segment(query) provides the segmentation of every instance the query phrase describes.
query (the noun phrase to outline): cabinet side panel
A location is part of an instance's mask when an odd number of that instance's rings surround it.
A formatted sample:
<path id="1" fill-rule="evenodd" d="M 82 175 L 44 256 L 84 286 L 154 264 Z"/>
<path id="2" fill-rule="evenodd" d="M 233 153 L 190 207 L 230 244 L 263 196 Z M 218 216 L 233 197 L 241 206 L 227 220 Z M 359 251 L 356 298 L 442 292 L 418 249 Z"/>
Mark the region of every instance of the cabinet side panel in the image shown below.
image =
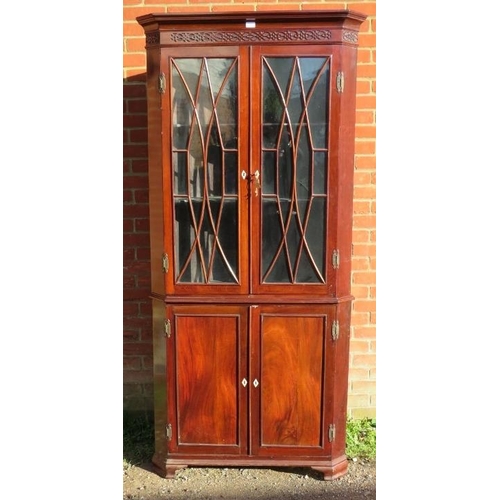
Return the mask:
<path id="1" fill-rule="evenodd" d="M 349 362 L 350 334 L 350 324 L 352 301 L 342 302 L 338 307 L 339 338 L 336 342 L 335 357 L 334 411 L 333 417 L 336 429 L 335 438 L 333 442 L 333 455 L 337 457 L 341 456 L 345 453 L 346 433 L 347 405 Z"/>
<path id="2" fill-rule="evenodd" d="M 165 306 L 163 302 L 158 300 L 153 300 L 152 304 L 153 312 L 153 352 L 154 400 L 155 440 L 155 459 L 160 465 L 166 457 L 167 452 L 166 448 L 165 433 L 167 408 L 166 387 L 166 348 L 164 328 L 165 320 Z"/>
<path id="3" fill-rule="evenodd" d="M 150 228 L 151 262 L 151 268 L 152 292 L 161 295 L 165 294 L 165 277 L 162 267 L 162 257 L 164 250 L 164 231 L 162 155 L 161 132 L 162 123 L 161 114 L 161 95 L 158 88 L 158 79 L 160 72 L 160 51 L 157 47 L 147 49 L 147 90 L 148 112 L 148 161 Z"/>
<path id="4" fill-rule="evenodd" d="M 356 73 L 356 61 L 357 51 L 356 47 L 343 46 L 341 50 L 341 67 L 344 74 L 344 89 L 340 96 L 341 111 L 340 115 L 338 161 L 338 208 L 337 219 L 338 249 L 340 253 L 340 261 L 337 274 L 337 296 L 341 297 L 350 295 L 351 273 L 352 234 L 353 220 L 353 188 L 354 166 L 355 123 Z"/>

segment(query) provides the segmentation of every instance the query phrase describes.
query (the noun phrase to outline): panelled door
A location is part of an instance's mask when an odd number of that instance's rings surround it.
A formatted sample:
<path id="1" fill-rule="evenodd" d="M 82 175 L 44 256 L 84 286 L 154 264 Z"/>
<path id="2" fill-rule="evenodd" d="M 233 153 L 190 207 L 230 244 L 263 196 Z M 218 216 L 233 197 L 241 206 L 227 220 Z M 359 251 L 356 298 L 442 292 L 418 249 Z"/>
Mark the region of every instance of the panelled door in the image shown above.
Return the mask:
<path id="1" fill-rule="evenodd" d="M 335 184 L 338 117 L 339 97 L 332 90 L 331 81 L 339 65 L 330 47 L 266 47 L 212 48 L 208 56 L 206 48 L 173 49 L 162 62 L 169 77 L 169 106 L 165 106 L 164 120 L 170 133 L 163 138 L 167 172 L 165 182 L 172 198 L 165 201 L 166 220 L 172 225 L 165 230 L 165 246 L 170 261 L 166 281 L 168 294 L 244 294 L 248 293 L 327 294 L 329 284 L 334 282 L 332 259 L 335 246 L 334 193 L 328 190 Z"/>
<path id="2" fill-rule="evenodd" d="M 327 456 L 331 453 L 330 427 L 333 422 L 333 376 L 335 342 L 330 333 L 334 315 L 331 308 L 323 306 L 273 306 L 269 305 L 252 308 L 251 372 L 252 382 L 250 403 L 252 416 L 251 453 L 257 456 Z"/>
<path id="3" fill-rule="evenodd" d="M 339 98 L 331 90 L 331 79 L 338 65 L 330 47 L 317 46 L 313 48 L 289 46 L 285 47 L 252 47 L 252 102 L 256 103 L 252 120 L 252 175 L 251 234 L 252 254 L 255 258 L 252 268 L 251 287 L 253 293 L 275 293 L 323 295 L 327 293 L 329 282 L 333 282 L 332 252 L 335 247 L 334 221 L 332 215 L 335 197 L 329 194 L 329 187 L 334 185 L 336 170 L 336 108 Z"/>
<path id="4" fill-rule="evenodd" d="M 178 305 L 167 307 L 167 318 L 171 325 L 170 336 L 167 340 L 167 361 L 168 397 L 167 406 L 169 427 L 169 453 L 180 453 L 239 455 L 247 453 L 247 404 L 248 370 L 247 358 L 248 346 L 248 308 L 237 306 L 185 306 Z"/>
<path id="5" fill-rule="evenodd" d="M 178 294 L 235 294 L 248 293 L 249 283 L 247 182 L 241 173 L 248 170 L 248 114 L 248 49 L 229 47 L 205 49 L 191 48 L 165 51 L 166 56 L 161 62 L 169 81 L 169 94 L 163 99 L 170 99 L 170 105 L 164 107 L 163 120 L 167 125 L 163 140 L 166 174 L 164 178 L 167 193 L 171 193 L 171 200 L 165 200 L 166 222 L 171 224 L 165 231 L 165 247 L 170 261 L 166 279 L 166 292 Z"/>

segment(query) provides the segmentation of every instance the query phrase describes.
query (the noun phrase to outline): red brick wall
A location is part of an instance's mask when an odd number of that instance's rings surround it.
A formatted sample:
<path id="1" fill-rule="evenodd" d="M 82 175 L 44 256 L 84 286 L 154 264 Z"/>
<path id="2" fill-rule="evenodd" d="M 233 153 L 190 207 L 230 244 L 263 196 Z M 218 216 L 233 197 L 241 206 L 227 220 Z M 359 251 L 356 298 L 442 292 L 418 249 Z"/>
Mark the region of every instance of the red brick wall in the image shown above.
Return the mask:
<path id="1" fill-rule="evenodd" d="M 124 319 L 123 356 L 124 408 L 128 410 L 152 409 L 152 334 L 151 307 L 148 295 L 150 290 L 147 167 L 147 126 L 145 92 L 145 55 L 143 30 L 135 20 L 137 16 L 153 12 L 197 12 L 239 10 L 266 10 L 275 9 L 298 10 L 334 8 L 347 8 L 365 13 L 369 16 L 362 26 L 359 39 L 355 161 L 354 220 L 352 259 L 352 292 L 356 299 L 353 304 L 350 361 L 349 414 L 354 417 L 375 416 L 375 379 L 376 373 L 375 350 L 375 325 L 376 287 L 375 270 L 376 252 L 375 189 L 376 171 L 375 140 L 376 12 L 375 1 L 339 2 L 317 1 L 286 1 L 264 0 L 252 1 L 174 0 L 166 2 L 151 0 L 124 0 L 123 32 L 124 104 L 123 124 L 124 128 L 124 179 L 123 183 L 124 221 L 123 259 L 124 263 Z"/>

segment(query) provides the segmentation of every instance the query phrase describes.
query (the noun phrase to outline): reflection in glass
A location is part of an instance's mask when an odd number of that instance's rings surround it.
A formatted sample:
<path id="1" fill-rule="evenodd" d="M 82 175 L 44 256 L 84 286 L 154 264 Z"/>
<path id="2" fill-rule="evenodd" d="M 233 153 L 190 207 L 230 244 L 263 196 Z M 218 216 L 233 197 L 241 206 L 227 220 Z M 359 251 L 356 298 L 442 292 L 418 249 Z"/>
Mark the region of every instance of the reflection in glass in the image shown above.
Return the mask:
<path id="1" fill-rule="evenodd" d="M 275 174 L 274 167 L 276 163 L 276 151 L 264 151 L 263 154 L 263 169 L 262 167 L 263 174 L 261 187 L 262 193 L 266 194 L 270 194 L 274 193 L 276 189 Z"/>
<path id="2" fill-rule="evenodd" d="M 328 105 L 330 74 L 330 59 L 326 57 L 263 57 L 262 94 L 262 167 L 261 244 L 262 272 L 261 279 L 263 283 L 325 283 L 326 192 L 328 151 L 327 146 L 329 111 Z"/>
<path id="3" fill-rule="evenodd" d="M 237 114 L 237 60 L 233 58 L 172 58 L 172 162 L 175 226 L 174 236 L 176 281 L 183 283 L 238 283 L 238 220 L 237 177 L 238 173 Z"/>

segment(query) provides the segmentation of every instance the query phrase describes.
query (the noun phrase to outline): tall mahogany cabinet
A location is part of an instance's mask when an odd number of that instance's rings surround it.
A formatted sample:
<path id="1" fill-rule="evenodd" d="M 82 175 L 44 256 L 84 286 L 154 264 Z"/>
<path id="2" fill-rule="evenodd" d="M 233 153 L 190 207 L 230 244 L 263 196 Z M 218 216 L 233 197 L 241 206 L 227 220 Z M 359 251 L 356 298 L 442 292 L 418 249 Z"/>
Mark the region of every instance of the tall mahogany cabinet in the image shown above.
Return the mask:
<path id="1" fill-rule="evenodd" d="M 358 30 L 366 16 L 347 10 L 330 11 L 209 13 L 205 14 L 148 14 L 137 19 L 146 34 L 150 215 L 154 348 L 155 450 L 153 461 L 165 477 L 173 477 L 178 468 L 189 466 L 307 466 L 321 471 L 328 480 L 346 473 L 345 437 L 351 297 L 350 289 L 356 65 Z"/>

